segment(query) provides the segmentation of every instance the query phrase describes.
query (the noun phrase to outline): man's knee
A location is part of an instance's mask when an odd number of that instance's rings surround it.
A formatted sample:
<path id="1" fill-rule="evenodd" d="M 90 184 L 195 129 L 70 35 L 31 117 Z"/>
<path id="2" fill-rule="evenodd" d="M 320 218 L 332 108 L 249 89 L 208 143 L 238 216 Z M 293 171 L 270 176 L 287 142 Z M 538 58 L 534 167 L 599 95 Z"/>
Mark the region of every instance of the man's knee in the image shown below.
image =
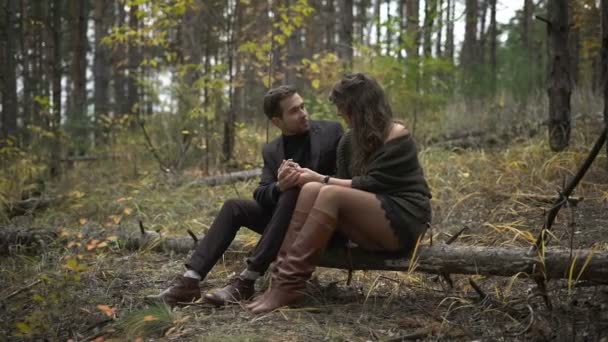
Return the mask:
<path id="1" fill-rule="evenodd" d="M 244 200 L 238 199 L 227 199 L 223 204 L 220 210 L 220 215 L 229 215 L 235 218 L 238 218 L 244 216 L 246 207 Z"/>

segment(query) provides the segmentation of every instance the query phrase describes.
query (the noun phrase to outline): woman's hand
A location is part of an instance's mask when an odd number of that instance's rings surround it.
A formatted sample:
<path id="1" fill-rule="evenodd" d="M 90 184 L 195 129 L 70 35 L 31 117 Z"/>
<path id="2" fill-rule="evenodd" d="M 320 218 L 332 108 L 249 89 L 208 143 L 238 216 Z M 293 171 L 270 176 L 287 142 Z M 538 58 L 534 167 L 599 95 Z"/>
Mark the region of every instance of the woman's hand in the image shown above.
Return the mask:
<path id="1" fill-rule="evenodd" d="M 299 186 L 302 186 L 307 183 L 312 182 L 318 182 L 322 183 L 324 178 L 324 176 L 310 169 L 306 168 L 299 168 L 299 173 L 298 180 L 297 182 Z"/>

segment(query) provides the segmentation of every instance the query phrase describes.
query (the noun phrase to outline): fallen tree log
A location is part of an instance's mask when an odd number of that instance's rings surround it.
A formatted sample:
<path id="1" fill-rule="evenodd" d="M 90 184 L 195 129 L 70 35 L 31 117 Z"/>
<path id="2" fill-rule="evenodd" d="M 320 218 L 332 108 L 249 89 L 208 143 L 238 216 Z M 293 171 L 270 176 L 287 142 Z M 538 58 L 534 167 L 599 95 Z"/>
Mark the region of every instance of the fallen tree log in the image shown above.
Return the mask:
<path id="1" fill-rule="evenodd" d="M 365 251 L 359 248 L 352 248 L 347 252 L 347 248 L 333 248 L 325 251 L 320 260 L 319 266 L 333 268 L 359 270 L 412 271 L 436 274 L 457 274 L 497 276 L 527 275 L 534 278 L 541 277 L 548 279 L 568 279 L 570 273 L 573 280 L 584 280 L 608 285 L 608 251 L 584 249 L 574 250 L 555 248 L 546 249 L 543 259 L 537 255 L 528 256 L 528 248 L 516 247 L 510 248 L 498 247 L 451 245 L 422 246 L 413 259 L 391 253 L 381 253 Z M 178 237 L 162 238 L 158 233 L 150 231 L 140 232 L 132 232 L 120 231 L 117 236 L 118 245 L 124 248 L 162 251 L 176 253 L 188 253 L 196 246 L 192 237 Z M 47 245 L 62 234 L 46 230 L 31 231 L 2 228 L 0 232 L 0 253 L 16 250 L 15 245 L 34 244 L 41 240 Z M 236 240 L 231 246 L 229 253 L 246 254 L 248 249 Z M 89 235 L 81 240 L 103 239 L 103 237 Z"/>
<path id="2" fill-rule="evenodd" d="M 212 186 L 216 185 L 225 184 L 229 184 L 242 181 L 246 181 L 261 176 L 262 170 L 260 169 L 254 169 L 250 170 L 239 171 L 213 176 L 205 177 L 195 182 L 196 184 L 200 184 Z"/>

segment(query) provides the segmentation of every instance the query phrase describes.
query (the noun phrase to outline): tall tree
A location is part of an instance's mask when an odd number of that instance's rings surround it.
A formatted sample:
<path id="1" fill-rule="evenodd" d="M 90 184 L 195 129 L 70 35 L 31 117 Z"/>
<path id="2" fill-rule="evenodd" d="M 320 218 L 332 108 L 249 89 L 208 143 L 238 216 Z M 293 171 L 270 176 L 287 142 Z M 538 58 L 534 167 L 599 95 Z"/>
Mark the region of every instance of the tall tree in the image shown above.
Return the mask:
<path id="1" fill-rule="evenodd" d="M 94 40 L 94 64 L 93 68 L 94 88 L 94 101 L 95 119 L 99 120 L 102 115 L 108 115 L 110 111 L 109 94 L 109 90 L 111 70 L 110 52 L 108 47 L 102 43 L 102 39 L 107 35 L 113 18 L 113 0 L 96 0 L 94 4 L 94 31 L 95 35 Z"/>
<path id="2" fill-rule="evenodd" d="M 325 30 L 326 34 L 325 39 L 325 49 L 329 52 L 335 52 L 335 35 L 336 19 L 335 0 L 326 0 L 325 12 Z"/>
<path id="3" fill-rule="evenodd" d="M 113 111 L 115 115 L 119 117 L 129 112 L 127 101 L 127 91 L 126 85 L 127 81 L 125 71 L 127 63 L 126 58 L 126 46 L 124 42 L 118 42 L 114 47 L 111 55 L 112 67 L 112 83 L 114 102 L 114 106 Z M 114 25 L 116 27 L 121 27 L 126 24 L 126 15 L 125 6 L 123 1 L 114 1 L 115 10 Z"/>
<path id="4" fill-rule="evenodd" d="M 86 108 L 87 99 L 86 84 L 86 54 L 88 41 L 87 40 L 88 5 L 86 1 L 76 0 L 69 0 L 71 39 L 70 86 L 69 100 L 67 116 L 68 122 L 68 127 L 77 147 L 79 153 L 84 153 L 88 127 Z"/>
<path id="5" fill-rule="evenodd" d="M 437 8 L 437 0 L 425 0 L 425 13 L 423 33 L 423 53 L 425 57 L 430 57 L 432 54 L 432 35 L 434 27 L 434 21 L 436 16 Z"/>
<path id="6" fill-rule="evenodd" d="M 476 71 L 475 67 L 477 63 L 479 55 L 478 47 L 477 32 L 478 6 L 478 0 L 466 0 L 465 17 L 465 35 L 461 55 L 461 66 L 463 70 L 464 91 L 467 99 L 470 99 L 472 95 L 471 91 L 475 84 L 474 80 Z"/>
<path id="7" fill-rule="evenodd" d="M 607 126 L 608 124 L 608 0 L 601 0 L 602 31 L 602 40 L 601 61 L 602 69 L 601 78 L 603 83 L 604 99 L 604 121 Z"/>
<path id="8" fill-rule="evenodd" d="M 49 168 L 51 176 L 58 176 L 60 172 L 61 139 L 60 130 L 62 107 L 61 105 L 62 93 L 61 83 L 63 72 L 61 52 L 62 48 L 63 29 L 62 26 L 65 0 L 57 0 L 51 2 L 51 7 L 48 27 L 50 28 L 52 38 L 50 46 L 51 50 L 49 54 L 49 64 L 52 65 L 52 74 L 51 81 L 52 91 L 51 95 L 52 109 L 50 124 L 50 128 L 53 134 L 51 150 L 51 159 Z"/>
<path id="9" fill-rule="evenodd" d="M 140 80 L 140 72 L 141 56 L 140 45 L 132 42 L 128 46 L 128 69 L 127 90 L 126 109 L 133 117 L 137 117 L 139 112 L 139 106 L 137 105 L 139 96 L 139 90 L 138 83 Z M 139 33 L 139 19 L 138 15 L 139 7 L 136 3 L 130 6 L 129 11 L 129 22 L 128 22 L 131 32 Z"/>
<path id="10" fill-rule="evenodd" d="M 419 0 L 408 0 L 406 4 L 406 12 L 407 16 L 406 29 L 406 35 L 408 39 L 408 43 L 406 45 L 406 51 L 408 58 L 414 58 L 414 59 L 419 57 L 420 38 L 419 19 Z"/>
<path id="11" fill-rule="evenodd" d="M 569 22 L 568 7 L 568 0 L 555 0 L 549 2 L 549 19 L 547 23 L 550 46 L 550 63 L 549 82 L 547 90 L 549 99 L 549 143 L 552 150 L 557 151 L 561 151 L 567 147 L 569 143 L 571 127 L 570 128 L 571 112 L 570 100 L 571 94 L 572 84 L 570 72 L 570 61 L 568 45 Z"/>
<path id="12" fill-rule="evenodd" d="M 454 26 L 455 16 L 454 12 L 455 8 L 455 0 L 447 0 L 447 4 L 446 25 L 445 53 L 445 57 L 452 63 L 454 62 Z"/>
<path id="13" fill-rule="evenodd" d="M 435 43 L 436 45 L 435 49 L 436 53 L 436 55 L 438 58 L 442 57 L 443 52 L 442 49 L 442 42 L 443 36 L 442 38 L 443 28 L 443 20 L 445 12 L 444 12 L 443 8 L 444 4 L 443 0 L 439 0 L 437 14 L 437 25 L 436 23 L 437 31 L 437 35 Z"/>
<path id="14" fill-rule="evenodd" d="M 2 74 L 3 78 L 2 83 L 3 87 L 2 92 L 2 131 L 4 138 L 11 136 L 16 134 L 17 126 L 18 109 L 17 102 L 17 86 L 15 53 L 16 49 L 16 21 L 18 8 L 16 0 L 4 0 L 2 10 L 2 47 Z"/>
<path id="15" fill-rule="evenodd" d="M 342 59 L 347 70 L 352 68 L 353 52 L 353 0 L 341 0 L 340 5 L 341 9 L 340 32 L 340 37 L 341 42 L 340 47 L 340 56 Z"/>
<path id="16" fill-rule="evenodd" d="M 497 76 L 498 72 L 497 63 L 497 41 L 498 37 L 496 15 L 496 10 L 497 0 L 489 0 L 490 10 L 490 24 L 489 29 L 490 49 L 489 53 L 490 73 L 490 90 L 492 95 L 495 93 L 497 84 Z"/>

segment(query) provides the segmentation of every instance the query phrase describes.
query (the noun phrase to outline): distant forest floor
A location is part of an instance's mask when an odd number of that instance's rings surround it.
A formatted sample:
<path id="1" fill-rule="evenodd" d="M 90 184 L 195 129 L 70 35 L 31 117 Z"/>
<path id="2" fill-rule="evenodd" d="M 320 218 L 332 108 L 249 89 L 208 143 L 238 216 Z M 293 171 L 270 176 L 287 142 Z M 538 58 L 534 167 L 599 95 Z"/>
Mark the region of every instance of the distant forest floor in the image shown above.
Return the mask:
<path id="1" fill-rule="evenodd" d="M 153 252 L 146 248 L 136 251 L 119 248 L 114 237 L 119 229 L 137 231 L 140 219 L 147 229 L 159 230 L 166 235 L 186 235 L 187 228 L 202 236 L 223 202 L 230 197 L 250 198 L 257 180 L 213 187 L 197 184 L 197 172 L 187 171 L 178 176 L 157 173 L 153 166 L 133 168 L 126 162 L 114 160 L 79 163 L 47 191 L 58 200 L 45 210 L 13 218 L 8 226 L 28 228 L 46 228 L 59 230 L 64 243 L 38 246 L 36 251 L 15 249 L 0 258 L 0 339 L 21 340 L 44 338 L 51 340 L 116 340 L 150 338 L 161 340 L 248 341 L 270 341 L 346 340 L 350 341 L 423 340 L 596 340 L 608 336 L 608 287 L 569 280 L 549 281 L 546 286 L 551 310 L 538 292 L 535 282 L 523 276 L 510 278 L 452 275 L 453 287 L 432 275 L 413 272 L 355 272 L 351 284 L 346 286 L 347 270 L 319 269 L 313 282 L 314 296 L 301 306 L 256 317 L 236 305 L 218 309 L 201 303 L 173 310 L 145 303 L 143 298 L 166 287 L 175 275 L 182 273 L 185 256 Z M 538 235 L 549 203 L 529 198 L 526 194 L 556 195 L 566 178 L 573 175 L 586 156 L 599 132 L 598 128 L 577 128 L 567 152 L 553 153 L 548 148 L 544 136 L 518 140 L 514 144 L 464 150 L 421 146 L 420 156 L 433 193 L 433 225 L 434 243 L 440 243 L 465 226 L 469 228 L 455 243 L 463 245 L 530 246 Z M 585 198 L 578 205 L 562 209 L 553 230 L 554 236 L 548 246 L 608 249 L 607 227 L 608 169 L 606 153 L 602 152 L 574 194 Z M 244 228 L 237 237 L 239 241 L 215 268 L 203 284 L 204 290 L 224 285 L 229 278 L 244 267 L 243 258 L 258 239 Z M 471 287 L 470 278 L 488 295 L 484 299 Z M 257 284 L 260 292 L 267 285 L 266 279 Z"/>

